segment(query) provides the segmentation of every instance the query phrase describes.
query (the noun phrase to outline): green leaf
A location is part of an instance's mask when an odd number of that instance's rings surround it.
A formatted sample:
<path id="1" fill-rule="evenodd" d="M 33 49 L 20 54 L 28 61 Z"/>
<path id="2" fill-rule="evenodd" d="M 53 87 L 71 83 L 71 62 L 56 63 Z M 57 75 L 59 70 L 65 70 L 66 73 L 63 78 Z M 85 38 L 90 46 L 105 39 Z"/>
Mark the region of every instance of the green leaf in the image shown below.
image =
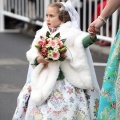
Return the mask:
<path id="1" fill-rule="evenodd" d="M 66 39 L 64 39 L 60 40 L 64 43 L 65 43 Z"/>
<path id="2" fill-rule="evenodd" d="M 60 53 L 68 51 L 67 50 L 67 48 L 65 46 L 59 50 Z"/>
<path id="3" fill-rule="evenodd" d="M 60 33 L 58 33 L 53 37 L 55 38 L 56 37 L 60 37 Z"/>
<path id="4" fill-rule="evenodd" d="M 63 61 L 67 58 L 66 57 L 63 57 L 59 58 L 59 61 Z"/>
<path id="5" fill-rule="evenodd" d="M 48 37 L 50 37 L 50 32 L 48 30 L 46 33 L 46 37 L 50 38 Z"/>
<path id="6" fill-rule="evenodd" d="M 41 46 L 35 45 L 35 46 L 39 51 L 41 48 Z"/>

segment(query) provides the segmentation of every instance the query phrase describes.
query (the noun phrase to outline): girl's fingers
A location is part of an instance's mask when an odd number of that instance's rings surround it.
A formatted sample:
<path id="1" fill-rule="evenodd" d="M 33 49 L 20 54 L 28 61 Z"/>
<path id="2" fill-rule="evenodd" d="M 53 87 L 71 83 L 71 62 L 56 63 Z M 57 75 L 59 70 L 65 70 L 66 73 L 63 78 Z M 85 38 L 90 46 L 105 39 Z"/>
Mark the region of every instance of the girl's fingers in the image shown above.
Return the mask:
<path id="1" fill-rule="evenodd" d="M 88 32 L 91 33 L 95 33 L 95 29 L 89 28 L 88 27 Z"/>
<path id="2" fill-rule="evenodd" d="M 48 67 L 48 63 L 44 63 L 44 68 Z"/>
<path id="3" fill-rule="evenodd" d="M 93 29 L 93 27 L 89 27 L 88 30 L 89 33 L 92 34 L 100 34 L 100 30 L 99 29 L 94 27 Z"/>
<path id="4" fill-rule="evenodd" d="M 97 28 L 95 28 L 95 30 L 96 34 L 100 34 L 100 30 Z"/>

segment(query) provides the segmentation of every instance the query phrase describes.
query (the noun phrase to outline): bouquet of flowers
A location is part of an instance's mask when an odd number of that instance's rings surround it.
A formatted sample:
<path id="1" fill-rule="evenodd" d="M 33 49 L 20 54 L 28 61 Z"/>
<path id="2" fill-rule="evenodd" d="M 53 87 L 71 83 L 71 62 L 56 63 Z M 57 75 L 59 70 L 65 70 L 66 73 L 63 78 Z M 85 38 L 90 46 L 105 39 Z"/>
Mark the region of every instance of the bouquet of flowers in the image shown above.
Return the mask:
<path id="1" fill-rule="evenodd" d="M 38 42 L 35 46 L 38 50 L 39 54 L 46 60 L 51 61 L 59 61 L 57 60 L 62 61 L 64 61 L 66 57 L 66 54 L 67 48 L 64 44 L 64 43 L 66 39 L 61 39 L 60 37 L 60 33 L 57 33 L 53 38 L 50 33 L 50 32 L 47 31 L 46 36 L 40 36 L 40 40 Z"/>

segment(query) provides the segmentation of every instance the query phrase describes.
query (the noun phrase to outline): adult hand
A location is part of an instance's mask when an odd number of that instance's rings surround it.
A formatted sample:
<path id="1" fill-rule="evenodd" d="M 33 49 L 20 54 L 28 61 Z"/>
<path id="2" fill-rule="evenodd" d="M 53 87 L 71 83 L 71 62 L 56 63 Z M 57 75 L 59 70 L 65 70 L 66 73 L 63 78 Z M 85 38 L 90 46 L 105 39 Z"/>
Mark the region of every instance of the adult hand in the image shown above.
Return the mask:
<path id="1" fill-rule="evenodd" d="M 91 23 L 88 29 L 88 32 L 91 34 L 100 34 L 100 28 L 106 23 L 101 20 L 102 19 L 97 18 L 96 20 Z"/>

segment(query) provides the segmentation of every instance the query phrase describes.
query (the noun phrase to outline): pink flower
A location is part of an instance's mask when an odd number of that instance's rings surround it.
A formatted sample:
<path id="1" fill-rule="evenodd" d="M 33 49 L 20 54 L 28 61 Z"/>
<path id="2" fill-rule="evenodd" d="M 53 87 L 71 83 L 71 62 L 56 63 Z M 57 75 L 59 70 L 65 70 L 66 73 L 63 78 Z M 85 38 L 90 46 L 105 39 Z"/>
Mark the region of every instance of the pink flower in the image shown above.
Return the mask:
<path id="1" fill-rule="evenodd" d="M 42 46 L 42 47 L 46 45 L 46 40 L 44 38 L 40 39 L 41 40 L 37 43 Z"/>
<path id="2" fill-rule="evenodd" d="M 70 94 L 73 93 L 73 89 L 68 89 L 68 91 L 66 91 Z"/>
<path id="3" fill-rule="evenodd" d="M 65 57 L 66 56 L 66 52 L 62 52 L 64 53 L 61 53 L 61 57 Z"/>
<path id="4" fill-rule="evenodd" d="M 50 40 L 49 43 L 52 48 L 56 47 L 57 45 L 57 41 L 55 40 Z"/>
<path id="5" fill-rule="evenodd" d="M 58 60 L 60 56 L 60 53 L 58 52 L 52 52 L 52 59 L 54 60 Z"/>
<path id="6" fill-rule="evenodd" d="M 51 38 L 51 37 L 47 39 L 48 42 L 54 39 Z"/>
<path id="7" fill-rule="evenodd" d="M 41 50 L 43 56 L 47 56 L 47 52 L 46 48 L 43 47 Z"/>
<path id="8" fill-rule="evenodd" d="M 59 48 L 63 47 L 63 42 L 59 40 L 58 43 L 58 45 L 61 47 Z"/>
<path id="9" fill-rule="evenodd" d="M 34 107 L 33 112 L 34 115 L 39 113 L 39 111 L 36 107 L 35 109 Z"/>
<path id="10" fill-rule="evenodd" d="M 46 48 L 43 47 L 41 50 L 41 52 L 45 53 L 46 52 Z"/>

